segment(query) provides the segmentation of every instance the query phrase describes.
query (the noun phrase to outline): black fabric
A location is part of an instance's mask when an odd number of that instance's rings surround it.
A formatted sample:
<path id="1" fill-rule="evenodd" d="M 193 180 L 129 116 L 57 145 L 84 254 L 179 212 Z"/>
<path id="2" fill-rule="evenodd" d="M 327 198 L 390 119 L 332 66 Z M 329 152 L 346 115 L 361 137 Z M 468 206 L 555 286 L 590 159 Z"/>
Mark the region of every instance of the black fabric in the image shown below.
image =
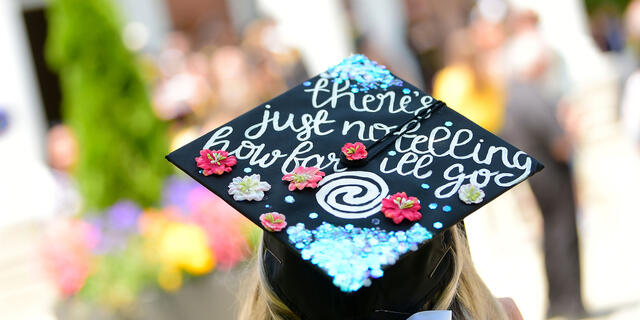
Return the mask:
<path id="1" fill-rule="evenodd" d="M 317 188 L 291 192 L 287 188 L 288 183 L 281 181 L 283 174 L 292 171 L 297 165 L 318 166 L 328 175 L 346 169 L 339 161 L 340 148 L 347 142 L 381 138 L 388 132 L 382 126 L 399 126 L 415 116 L 411 113 L 390 113 L 386 108 L 376 112 L 356 112 L 347 105 L 353 100 L 348 96 L 337 98 L 336 107 L 313 108 L 309 101 L 313 93 L 310 88 L 298 86 L 195 140 L 168 155 L 166 158 L 261 227 L 259 216 L 269 210 L 286 214 L 289 226 L 301 221 L 309 228 L 315 228 L 324 221 L 336 225 L 352 224 L 357 227 L 379 227 L 387 231 L 407 230 L 413 223 L 406 221 L 397 225 L 380 213 L 361 219 L 344 219 L 328 213 L 319 206 L 315 196 Z M 425 213 L 420 223 L 433 232 L 440 232 L 430 227 L 436 220 L 443 223 L 443 230 L 451 226 L 543 167 L 538 161 L 467 119 L 448 107 L 442 107 L 431 114 L 429 118 L 394 143 L 389 149 L 397 152 L 396 156 L 380 155 L 354 171 L 374 173 L 383 176 L 391 194 L 403 191 L 420 199 Z M 488 174 L 491 182 L 484 188 L 485 200 L 478 205 L 467 205 L 459 200 L 453 186 L 446 190 L 450 197 L 439 199 L 433 195 L 436 189 L 453 182 L 456 176 Z M 251 174 L 260 174 L 263 181 L 269 182 L 272 187 L 261 202 L 236 201 L 227 193 L 229 184 L 234 177 L 247 175 L 243 168 L 252 168 Z M 229 151 L 238 157 L 238 163 L 230 174 L 203 176 L 193 160 L 205 146 Z M 289 123 L 301 128 L 301 118 L 306 114 L 334 122 L 321 124 L 319 131 L 332 133 L 320 136 L 310 133 L 308 140 L 300 141 L 306 132 L 278 131 L 273 130 L 273 116 L 275 112 L 279 118 L 278 125 L 282 127 Z M 253 134 L 259 131 L 264 118 L 269 120 L 264 135 L 253 139 L 246 138 L 245 133 Z M 288 156 L 278 158 L 269 168 L 261 168 L 256 162 L 271 162 L 275 150 Z M 504 175 L 501 181 L 510 182 L 521 176 L 521 180 L 506 187 L 495 185 L 496 175 Z M 404 96 L 398 87 L 369 93 L 380 96 L 392 90 L 398 99 Z M 404 108 L 409 111 L 420 110 L 424 105 L 414 99 Z M 382 162 L 389 171 L 401 161 L 405 162 L 398 170 L 387 173 L 380 172 Z M 491 160 L 488 164 L 478 163 L 469 157 L 477 147 L 480 161 Z M 433 201 L 439 204 L 437 210 L 430 211 L 425 206 Z M 413 144 L 420 153 L 401 152 Z M 288 194 L 295 197 L 295 204 L 285 203 L 284 199 Z M 423 93 L 429 107 L 437 100 Z M 447 155 L 452 147 L 457 156 L 470 158 L 457 159 Z M 514 167 L 513 162 L 522 167 L 530 162 L 529 171 Z M 310 212 L 317 212 L 322 218 L 308 219 Z M 275 235 L 287 244 L 286 232 Z M 440 209 L 447 204 L 453 209 L 446 214 Z M 452 143 L 456 132 L 460 132 L 457 146 Z M 291 155 L 298 148 L 298 161 L 292 160 Z M 379 218 L 381 222 L 378 226 L 371 223 L 371 218 Z M 408 84 L 404 85 L 415 93 L 420 90 Z M 360 124 L 363 124 L 363 139 L 359 138 Z M 421 176 L 427 175 L 429 171 L 433 172 L 426 178 L 418 178 L 411 173 Z M 420 186 L 424 183 L 430 184 L 430 189 L 426 190 Z M 385 98 L 382 103 L 386 106 L 391 99 Z M 327 110 L 326 118 L 317 114 Z M 310 80 L 313 84 L 321 79 L 316 77 Z M 450 179 L 444 178 L 447 168 Z M 422 137 L 436 141 L 431 144 Z M 464 177 L 464 183 L 468 183 L 469 177 Z M 398 110 L 397 101 L 392 106 Z M 468 144 L 459 143 L 468 139 Z M 430 158 L 431 153 L 439 155 Z"/>
<path id="2" fill-rule="evenodd" d="M 451 279 L 453 269 L 452 242 L 451 232 L 447 230 L 434 238 L 417 251 L 407 254 L 403 259 L 387 270 L 384 277 L 373 280 L 371 287 L 359 289 L 356 294 L 342 292 L 331 283 L 331 278 L 318 270 L 316 266 L 304 260 L 300 261 L 298 254 L 269 233 L 263 233 L 263 265 L 270 287 L 287 306 L 304 320 L 328 319 L 383 320 L 406 319 L 412 314 L 421 309 L 429 298 L 436 296 Z"/>

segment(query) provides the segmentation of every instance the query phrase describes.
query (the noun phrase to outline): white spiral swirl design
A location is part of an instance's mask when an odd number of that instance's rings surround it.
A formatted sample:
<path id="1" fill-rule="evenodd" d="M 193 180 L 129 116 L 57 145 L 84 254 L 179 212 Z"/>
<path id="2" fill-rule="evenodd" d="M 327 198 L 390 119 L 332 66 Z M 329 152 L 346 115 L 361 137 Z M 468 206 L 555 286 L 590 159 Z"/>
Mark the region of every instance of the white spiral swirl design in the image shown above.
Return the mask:
<path id="1" fill-rule="evenodd" d="M 326 211 L 335 216 L 346 219 L 356 219 L 365 218 L 374 214 L 380 211 L 382 205 L 381 200 L 388 195 L 389 189 L 387 185 L 383 179 L 377 175 L 371 172 L 359 171 L 349 171 L 327 175 L 319 184 L 320 188 L 316 194 L 316 199 L 319 205 Z"/>

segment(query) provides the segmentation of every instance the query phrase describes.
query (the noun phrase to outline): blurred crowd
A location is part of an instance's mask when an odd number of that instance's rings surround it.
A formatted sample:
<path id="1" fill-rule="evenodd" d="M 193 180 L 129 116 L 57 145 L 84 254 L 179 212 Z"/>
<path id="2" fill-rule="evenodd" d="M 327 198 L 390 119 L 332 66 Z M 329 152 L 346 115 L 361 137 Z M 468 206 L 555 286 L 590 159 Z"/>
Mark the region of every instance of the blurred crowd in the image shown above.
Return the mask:
<path id="1" fill-rule="evenodd" d="M 530 185 L 543 217 L 545 264 L 548 281 L 548 316 L 581 317 L 587 314 L 581 298 L 578 219 L 579 198 L 575 189 L 574 150 L 579 143 L 584 113 L 571 97 L 574 90 L 565 58 L 547 41 L 541 29 L 539 12 L 499 0 L 450 0 L 407 0 L 388 6 L 401 9 L 399 20 L 376 24 L 378 16 L 393 15 L 393 8 L 375 10 L 362 1 L 343 1 L 352 47 L 429 92 L 478 124 L 528 152 L 546 165 L 546 171 L 530 180 Z M 255 18 L 240 29 L 228 15 L 220 15 L 215 19 L 188 19 L 188 8 L 182 8 L 173 15 L 177 29 L 168 34 L 160 52 L 145 52 L 141 55 L 151 90 L 153 111 L 157 117 L 170 123 L 170 150 L 175 149 L 312 76 L 313 71 L 303 57 L 304 50 L 286 41 L 280 32 L 277 19 Z M 615 123 L 636 148 L 640 145 L 640 0 L 633 0 L 621 7 L 604 5 L 589 7 L 588 21 L 592 38 L 600 52 L 613 67 L 615 81 L 619 83 Z M 74 188 L 65 173 L 72 170 L 77 154 L 77 145 L 70 127 L 61 124 L 51 127 L 48 136 L 48 162 L 60 174 L 59 182 L 69 190 Z M 70 190 L 64 205 L 65 211 L 77 211 L 81 199 Z M 92 237 L 91 228 L 84 226 L 58 225 L 56 231 L 79 228 Z M 78 290 L 78 283 L 71 281 L 61 288 L 72 293 Z M 165 278 L 159 280 L 162 287 L 175 288 L 174 280 Z M 196 225 L 204 225 L 206 237 L 212 224 L 193 218 Z M 141 209 L 135 209 L 135 216 L 144 215 Z M 178 6 L 178 1 L 170 1 L 172 7 Z M 231 10 L 222 4 L 222 10 Z"/>

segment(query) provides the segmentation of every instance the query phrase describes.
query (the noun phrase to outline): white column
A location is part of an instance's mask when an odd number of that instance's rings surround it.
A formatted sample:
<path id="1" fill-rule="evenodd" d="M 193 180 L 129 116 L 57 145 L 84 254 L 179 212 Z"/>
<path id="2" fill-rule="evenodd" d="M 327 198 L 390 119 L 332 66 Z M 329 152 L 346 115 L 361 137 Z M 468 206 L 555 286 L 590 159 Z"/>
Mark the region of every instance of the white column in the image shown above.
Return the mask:
<path id="1" fill-rule="evenodd" d="M 50 215 L 53 204 L 53 180 L 45 164 L 45 146 L 44 142 L 46 126 L 38 88 L 20 5 L 16 0 L 1 0 L 0 5 L 0 106 L 9 116 L 9 125 L 6 131 L 0 134 L 0 227 L 38 217 Z"/>

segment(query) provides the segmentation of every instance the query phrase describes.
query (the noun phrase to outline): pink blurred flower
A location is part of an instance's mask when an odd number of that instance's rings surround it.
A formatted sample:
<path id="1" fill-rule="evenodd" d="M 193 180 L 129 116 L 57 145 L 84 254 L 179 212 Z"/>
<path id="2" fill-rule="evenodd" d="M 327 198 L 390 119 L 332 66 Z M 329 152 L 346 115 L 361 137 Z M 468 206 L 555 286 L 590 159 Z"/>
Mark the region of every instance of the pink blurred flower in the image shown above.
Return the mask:
<path id="1" fill-rule="evenodd" d="M 359 142 L 354 142 L 356 143 L 346 143 L 341 149 L 341 150 L 345 155 L 348 160 L 359 160 L 364 159 L 367 157 L 367 153 L 366 148 L 363 144 Z"/>
<path id="2" fill-rule="evenodd" d="M 228 152 L 221 150 L 213 150 L 205 149 L 200 151 L 200 157 L 196 157 L 195 160 L 199 168 L 203 169 L 202 172 L 203 175 L 208 176 L 214 174 L 220 175 L 226 172 L 231 172 L 232 166 L 236 165 L 237 161 L 236 157 L 232 156 L 229 156 Z"/>
<path id="3" fill-rule="evenodd" d="M 76 219 L 69 219 L 55 222 L 46 229 L 44 238 L 43 257 L 45 267 L 60 291 L 65 296 L 70 296 L 78 292 L 83 286 L 91 271 L 92 266 L 91 251 L 99 241 L 100 232 L 90 224 L 84 221 Z"/>
<path id="4" fill-rule="evenodd" d="M 318 183 L 326 174 L 315 167 L 303 167 L 301 166 L 294 169 L 293 173 L 290 173 L 283 176 L 282 181 L 290 181 L 288 188 L 290 191 L 294 191 L 296 189 L 301 190 L 305 188 L 305 187 L 314 188 L 318 187 Z"/>
<path id="5" fill-rule="evenodd" d="M 387 218 L 391 218 L 395 224 L 400 224 L 405 218 L 410 221 L 418 221 L 422 216 L 420 212 L 417 211 L 421 209 L 418 199 L 415 197 L 408 197 L 404 191 L 387 197 L 382 200 L 382 208 L 381 210 Z"/>
<path id="6" fill-rule="evenodd" d="M 199 188 L 190 192 L 188 200 L 192 209 L 191 218 L 197 224 L 204 230 L 208 240 L 209 247 L 213 252 L 217 261 L 217 268 L 224 270 L 228 270 L 234 267 L 238 263 L 244 260 L 249 256 L 251 251 L 249 247 L 246 230 L 248 225 L 253 225 L 251 222 L 217 196 L 211 194 L 211 192 L 203 188 Z"/>
<path id="7" fill-rule="evenodd" d="M 271 212 L 263 214 L 259 217 L 262 224 L 266 230 L 273 232 L 278 232 L 282 230 L 287 224 L 285 215 L 275 212 Z"/>

